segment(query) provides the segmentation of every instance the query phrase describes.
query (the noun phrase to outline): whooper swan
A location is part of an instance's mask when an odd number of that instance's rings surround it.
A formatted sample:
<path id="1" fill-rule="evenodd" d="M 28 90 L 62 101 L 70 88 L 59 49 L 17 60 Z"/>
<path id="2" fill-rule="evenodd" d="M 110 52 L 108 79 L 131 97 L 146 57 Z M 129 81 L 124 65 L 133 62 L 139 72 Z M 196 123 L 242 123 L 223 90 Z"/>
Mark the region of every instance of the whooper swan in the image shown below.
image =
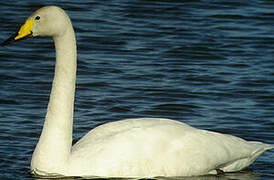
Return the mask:
<path id="1" fill-rule="evenodd" d="M 250 165 L 258 157 L 264 152 L 274 147 L 260 142 L 249 142 L 237 137 L 194 128 L 184 123 L 168 119 L 154 118 L 147 118 L 129 119 L 108 123 L 100 126 L 90 131 L 72 147 L 72 135 L 74 100 L 77 60 L 75 33 L 69 17 L 61 8 L 54 6 L 46 6 L 35 11 L 26 21 L 15 36 L 10 38 L 2 44 L 5 45 L 11 41 L 15 41 L 31 37 L 44 36 L 53 38 L 56 51 L 56 56 L 55 73 L 46 116 L 42 132 L 38 143 L 33 154 L 31 162 L 31 173 L 43 176 L 89 176 L 112 177 L 137 177 L 135 178 L 162 176 L 191 176 L 211 174 L 215 174 L 219 172 L 231 172 L 238 171 Z"/>

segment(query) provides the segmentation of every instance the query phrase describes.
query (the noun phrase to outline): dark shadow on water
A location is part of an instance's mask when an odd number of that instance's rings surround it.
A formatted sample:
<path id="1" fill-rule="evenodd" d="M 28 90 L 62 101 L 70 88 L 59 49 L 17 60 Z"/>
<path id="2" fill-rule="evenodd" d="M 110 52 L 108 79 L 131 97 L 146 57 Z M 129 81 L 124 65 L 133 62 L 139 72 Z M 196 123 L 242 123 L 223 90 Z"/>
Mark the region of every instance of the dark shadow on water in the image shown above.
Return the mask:
<path id="1" fill-rule="evenodd" d="M 250 171 L 241 171 L 243 172 L 231 173 L 227 173 L 220 175 L 208 175 L 204 176 L 186 177 L 163 177 L 147 178 L 143 178 L 137 179 L 140 180 L 256 180 L 261 178 L 260 175 L 254 173 Z M 93 176 L 91 177 L 62 177 L 58 176 L 60 177 L 34 177 L 34 179 L 39 180 L 61 179 L 64 180 L 82 180 L 86 179 L 99 180 L 137 180 L 136 178 L 101 178 Z"/>

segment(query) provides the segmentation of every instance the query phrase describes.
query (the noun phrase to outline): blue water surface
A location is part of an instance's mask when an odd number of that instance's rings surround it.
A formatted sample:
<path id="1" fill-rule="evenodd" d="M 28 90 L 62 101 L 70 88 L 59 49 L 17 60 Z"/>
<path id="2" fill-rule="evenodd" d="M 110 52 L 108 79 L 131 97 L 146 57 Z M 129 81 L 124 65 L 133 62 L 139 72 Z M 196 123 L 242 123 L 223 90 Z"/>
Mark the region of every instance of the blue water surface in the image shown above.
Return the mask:
<path id="1" fill-rule="evenodd" d="M 45 5 L 57 5 L 65 9 L 71 18 L 75 29 L 78 45 L 78 70 L 74 125 L 74 141 L 76 141 L 91 129 L 103 123 L 127 118 L 144 117 L 160 117 L 173 119 L 185 122 L 196 127 L 234 135 L 250 140 L 274 144 L 274 10 L 274 1 L 261 1 L 257 0 L 245 1 L 208 1 L 190 0 L 186 1 L 172 0 L 148 1 L 143 0 L 89 1 L 55 0 L 37 1 L 31 0 L 17 1 L 7 0 L 0 2 L 0 40 L 4 40 L 14 33 L 18 28 L 33 11 Z M 23 41 L 0 48 L 0 179 L 36 179 L 29 174 L 29 168 L 31 156 L 40 135 L 48 101 L 54 70 L 54 46 L 51 39 L 38 38 Z M 262 179 L 267 180 L 274 179 L 274 150 L 267 152 L 245 171 L 239 173 L 191 178 L 185 179 Z"/>

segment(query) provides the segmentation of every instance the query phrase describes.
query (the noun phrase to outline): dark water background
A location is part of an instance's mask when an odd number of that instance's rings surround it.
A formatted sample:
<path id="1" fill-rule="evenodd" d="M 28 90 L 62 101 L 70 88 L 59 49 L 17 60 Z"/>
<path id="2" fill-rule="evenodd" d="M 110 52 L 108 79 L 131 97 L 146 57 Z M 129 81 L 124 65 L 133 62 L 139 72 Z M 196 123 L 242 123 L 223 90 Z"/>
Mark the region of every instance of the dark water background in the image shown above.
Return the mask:
<path id="1" fill-rule="evenodd" d="M 196 127 L 231 134 L 250 140 L 274 144 L 274 6 L 274 1 L 261 1 L 257 0 L 245 1 L 202 1 L 197 0 L 181 1 L 150 1 L 138 0 L 94 1 L 74 1 L 70 0 L 58 1 L 42 1 L 27 0 L 23 1 L 0 1 L 0 41 L 8 38 L 33 11 L 44 5 L 58 5 L 65 9 L 71 18 L 76 32 L 78 47 L 78 72 L 74 128 L 74 139 L 77 140 L 91 129 L 102 123 L 126 118 L 141 117 L 163 117 L 183 121 Z M 0 47 L 0 179 L 35 179 L 29 175 L 29 167 L 31 156 L 40 134 L 49 96 L 54 69 L 54 47 L 51 40 L 38 38 L 22 41 L 6 47 Z M 209 177 L 190 178 L 190 179 L 274 179 L 274 151 L 272 150 L 262 156 L 244 172 L 240 173 Z"/>

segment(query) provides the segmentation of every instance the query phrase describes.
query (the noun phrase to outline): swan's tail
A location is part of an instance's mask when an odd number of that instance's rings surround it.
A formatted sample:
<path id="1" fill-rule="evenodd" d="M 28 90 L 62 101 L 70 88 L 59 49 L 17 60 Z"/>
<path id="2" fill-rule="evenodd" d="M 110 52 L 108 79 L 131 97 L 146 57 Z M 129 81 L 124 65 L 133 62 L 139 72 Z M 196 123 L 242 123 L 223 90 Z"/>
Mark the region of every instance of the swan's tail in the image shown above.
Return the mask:
<path id="1" fill-rule="evenodd" d="M 266 144 L 267 146 L 267 150 L 269 150 L 274 149 L 274 144 Z"/>
<path id="2" fill-rule="evenodd" d="M 261 142 L 253 141 L 249 141 L 249 143 L 253 145 L 258 147 L 258 149 L 262 149 L 263 152 L 273 149 L 274 149 L 274 144 L 266 144 Z"/>
<path id="3" fill-rule="evenodd" d="M 253 149 L 253 152 L 247 157 L 242 159 L 238 159 L 233 162 L 229 162 L 229 163 L 225 165 L 221 168 L 220 169 L 225 172 L 233 172 L 238 171 L 247 167 L 251 164 L 261 155 L 265 152 L 269 150 L 274 149 L 274 145 L 272 144 L 266 144 L 261 142 L 253 141 L 248 141 L 248 145 L 249 143 L 251 145 L 251 149 Z"/>

